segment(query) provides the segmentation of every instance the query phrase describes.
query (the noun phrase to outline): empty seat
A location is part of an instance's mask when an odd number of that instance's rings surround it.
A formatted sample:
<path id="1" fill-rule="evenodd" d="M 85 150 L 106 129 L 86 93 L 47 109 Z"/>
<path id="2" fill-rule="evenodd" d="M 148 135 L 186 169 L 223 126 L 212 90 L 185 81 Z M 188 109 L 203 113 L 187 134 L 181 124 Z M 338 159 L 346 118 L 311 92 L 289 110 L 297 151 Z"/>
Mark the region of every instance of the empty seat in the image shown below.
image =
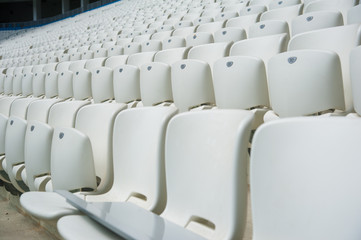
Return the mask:
<path id="1" fill-rule="evenodd" d="M 288 22 L 289 26 L 290 25 L 293 19 L 298 16 L 302 14 L 303 4 L 300 4 L 296 5 L 286 7 L 270 10 L 266 12 L 262 13 L 261 17 L 260 18 L 261 21 L 270 20 L 282 20 Z"/>
<path id="2" fill-rule="evenodd" d="M 354 109 L 356 113 L 357 114 L 352 114 L 360 117 L 361 115 L 361 98 L 360 91 L 361 87 L 360 70 L 358 63 L 360 62 L 361 56 L 361 47 L 356 47 L 358 48 L 353 49 L 350 54 L 350 68 L 351 72 L 350 73 L 352 89 L 353 97 Z"/>
<path id="3" fill-rule="evenodd" d="M 327 10 L 340 11 L 343 15 L 344 23 L 347 23 L 347 16 L 348 10 L 357 5 L 358 1 L 354 0 L 347 0 L 327 1 L 324 0 L 320 1 L 314 1 L 305 6 L 304 13 Z"/>
<path id="4" fill-rule="evenodd" d="M 157 51 L 158 51 L 162 49 L 162 41 L 158 40 L 150 40 L 143 42 L 141 46 L 141 48 L 142 52 Z"/>
<path id="5" fill-rule="evenodd" d="M 361 23 L 361 5 L 356 5 L 348 10 L 347 17 L 347 24 L 350 24 Z"/>
<path id="6" fill-rule="evenodd" d="M 197 32 L 192 34 L 191 34 L 186 37 L 186 45 L 187 47 L 200 45 L 205 44 L 213 43 L 214 41 L 212 33 L 206 32 Z"/>
<path id="7" fill-rule="evenodd" d="M 246 32 L 243 28 L 231 27 L 228 27 L 220 29 L 214 33 L 214 41 L 217 42 L 236 42 L 247 38 L 246 33 Z"/>
<path id="8" fill-rule="evenodd" d="M 165 38 L 163 41 L 162 45 L 163 49 L 169 49 L 174 48 L 185 47 L 186 45 L 186 41 L 184 37 L 178 36 L 170 36 L 172 37 Z"/>
<path id="9" fill-rule="evenodd" d="M 128 212 L 133 218 L 127 217 L 130 229 L 136 229 L 130 237 L 139 238 L 143 235 L 156 239 L 160 238 L 171 239 L 181 236 L 182 239 L 196 239 L 200 238 L 213 239 L 223 239 L 227 238 L 234 239 L 242 238 L 245 226 L 247 194 L 247 181 L 246 177 L 247 161 L 247 144 L 250 133 L 250 127 L 252 120 L 252 113 L 239 110 L 213 110 L 180 114 L 170 121 L 167 131 L 165 149 L 165 162 L 167 178 L 167 205 L 160 217 L 130 203 L 113 203 L 108 206 L 113 210 L 109 213 L 117 219 L 111 225 L 117 229 L 117 223 L 125 220 L 122 210 Z M 58 228 L 60 233 L 63 237 L 77 239 L 79 233 L 68 228 L 69 223 L 81 222 L 84 229 L 94 229 L 92 224 L 83 221 L 77 216 L 68 216 L 59 220 Z M 96 206 L 101 206 L 100 203 L 87 203 Z M 158 231 L 152 230 L 161 228 L 161 237 Z M 220 164 L 223 168 L 214 168 Z M 237 194 L 230 193 L 237 189 Z M 184 198 L 184 196 L 194 196 L 191 198 Z M 201 177 L 202 181 L 194 181 Z M 143 226 L 153 226 L 147 229 Z M 100 214 L 95 213 L 101 220 Z M 185 173 L 188 178 L 183 178 Z M 223 206 L 220 210 L 217 206 Z M 140 220 L 145 222 L 139 224 Z M 208 139 L 213 139 L 210 143 Z"/>
<path id="10" fill-rule="evenodd" d="M 248 34 L 248 30 L 250 26 L 259 21 L 260 17 L 260 13 L 258 14 L 254 14 L 242 16 L 235 18 L 229 19 L 226 24 L 226 27 L 233 27 L 240 28 L 244 29 Z"/>
<path id="11" fill-rule="evenodd" d="M 289 40 L 289 29 L 288 25 L 286 21 L 278 20 L 268 20 L 266 21 L 262 21 L 254 24 L 250 26 L 249 31 L 248 37 L 250 38 L 264 36 L 278 34 L 286 33 L 288 37 L 287 37 Z"/>
<path id="12" fill-rule="evenodd" d="M 319 29 L 333 27 L 338 26 L 342 26 L 343 24 L 343 20 L 342 15 L 340 12 L 336 11 L 320 11 L 316 12 L 306 13 L 300 16 L 294 18 L 291 23 L 292 29 L 292 36 L 305 32 Z"/>
<path id="13" fill-rule="evenodd" d="M 278 35 L 273 35 L 254 38 L 240 41 L 233 44 L 230 51 L 230 56 L 251 56 L 261 58 L 264 62 L 267 70 L 268 61 L 271 57 L 282 52 L 286 51 L 287 45 L 287 34 L 276 34 Z"/>
<path id="14" fill-rule="evenodd" d="M 250 189 L 252 209 L 253 227 L 253 239 L 308 239 L 312 240 L 321 239 L 357 239 L 361 237 L 358 226 L 361 216 L 361 209 L 359 204 L 361 200 L 359 174 L 360 162 L 358 156 L 359 150 L 355 143 L 360 141 L 361 129 L 360 121 L 346 118 L 294 118 L 280 120 L 261 126 L 254 135 L 252 148 L 251 159 Z"/>
<path id="15" fill-rule="evenodd" d="M 128 43 L 124 48 L 124 54 L 126 55 L 130 55 L 134 53 L 138 53 L 141 52 L 141 43 L 137 42 L 130 42 L 132 43 Z"/>
<path id="16" fill-rule="evenodd" d="M 330 110 L 339 110 L 343 111 L 345 107 L 340 59 L 336 53 L 330 51 L 318 50 L 301 50 L 297 51 L 291 51 L 280 54 L 270 59 L 268 66 L 268 72 L 269 94 L 271 104 L 273 111 L 266 113 L 265 118 L 272 119 L 271 114 L 275 114 L 281 117 L 288 117 L 312 115 L 326 113 Z"/>
<path id="17" fill-rule="evenodd" d="M 197 29 L 195 30 L 198 32 L 205 32 L 212 33 L 212 34 L 220 29 L 224 27 L 225 23 L 224 21 L 217 21 L 219 22 L 214 22 L 206 23 L 198 25 Z"/>
<path id="18" fill-rule="evenodd" d="M 247 7 L 240 10 L 240 14 L 238 15 L 242 16 L 249 15 L 260 14 L 267 11 L 267 7 L 262 5 L 251 5 Z"/>
<path id="19" fill-rule="evenodd" d="M 92 190 L 83 194 L 90 194 L 94 191 L 99 194 L 109 191 L 113 181 L 112 154 L 111 150 L 112 146 L 112 142 L 111 138 L 115 116 L 122 110 L 126 108 L 126 104 L 118 104 L 104 103 L 102 104 L 91 104 L 80 109 L 76 118 L 75 128 L 67 128 L 61 127 L 55 128 L 52 140 L 51 165 L 52 184 L 54 189 L 63 189 L 77 191 L 81 191 L 82 188 L 87 188 Z M 48 220 L 55 219 L 63 215 L 76 212 L 76 209 L 68 206 L 62 198 L 57 199 L 52 192 L 29 192 L 22 195 L 21 203 L 26 211 L 38 218 Z"/>
<path id="20" fill-rule="evenodd" d="M 172 36 L 178 36 L 185 37 L 195 32 L 195 26 L 190 26 L 192 27 L 187 27 L 175 29 L 172 33 Z"/>
<path id="21" fill-rule="evenodd" d="M 341 62 L 343 78 L 343 84 L 345 100 L 346 109 L 347 113 L 353 111 L 352 97 L 350 76 L 350 72 L 349 68 L 350 64 L 349 56 L 351 49 L 361 44 L 361 29 L 359 25 L 355 24 L 353 25 L 348 25 L 324 29 L 322 29 L 315 31 L 307 32 L 294 36 L 289 43 L 288 50 L 311 49 L 321 49 L 335 51 L 339 55 Z"/>
<path id="22" fill-rule="evenodd" d="M 215 62 L 214 67 L 213 81 L 215 96 L 215 101 L 218 108 L 223 109 L 241 109 L 250 110 L 255 113 L 255 119 L 252 128 L 255 129 L 263 122 L 263 116 L 270 106 L 269 102 L 267 80 L 265 66 L 263 62 L 260 58 L 244 56 L 232 56 L 219 59 Z"/>

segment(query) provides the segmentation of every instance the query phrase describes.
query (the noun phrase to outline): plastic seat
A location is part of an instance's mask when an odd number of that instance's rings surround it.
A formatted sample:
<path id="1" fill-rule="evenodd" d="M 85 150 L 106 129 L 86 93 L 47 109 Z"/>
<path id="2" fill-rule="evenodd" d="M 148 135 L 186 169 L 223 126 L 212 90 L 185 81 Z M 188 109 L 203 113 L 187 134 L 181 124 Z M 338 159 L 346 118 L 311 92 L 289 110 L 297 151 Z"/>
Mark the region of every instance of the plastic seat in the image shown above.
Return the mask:
<path id="1" fill-rule="evenodd" d="M 183 47 L 181 48 L 173 48 L 167 49 L 160 51 L 157 52 L 154 57 L 154 62 L 160 62 L 165 63 L 170 65 L 177 61 L 187 58 L 190 48 Z"/>
<path id="2" fill-rule="evenodd" d="M 84 192 L 85 195 L 95 193 L 99 194 L 107 192 L 111 187 L 113 180 L 112 155 L 111 151 L 113 126 L 116 115 L 122 110 L 126 108 L 126 104 L 101 103 L 103 104 L 91 104 L 80 109 L 76 118 L 75 128 L 65 128 L 59 127 L 54 129 L 54 133 L 52 138 L 51 163 L 51 172 L 53 189 L 63 189 L 77 191 L 81 191 L 82 188 L 87 188 L 91 191 Z M 65 202 L 61 197 L 56 198 L 55 193 L 51 192 L 27 192 L 22 195 L 20 200 L 21 204 L 26 211 L 37 218 L 48 220 L 56 219 L 64 215 L 76 213 L 76 209 Z"/>
<path id="3" fill-rule="evenodd" d="M 288 37 L 287 36 L 288 40 L 290 35 L 289 30 L 288 24 L 286 21 L 278 20 L 268 20 L 266 21 L 262 21 L 250 26 L 248 36 L 250 38 L 258 37 L 263 36 L 278 34 L 286 33 Z"/>
<path id="4" fill-rule="evenodd" d="M 343 91 L 342 76 L 340 60 L 337 54 L 331 51 L 317 50 L 299 50 L 297 51 L 291 51 L 280 54 L 270 59 L 268 66 L 268 72 L 269 94 L 271 105 L 274 113 L 271 111 L 266 114 L 275 114 L 282 118 L 287 117 L 304 116 L 317 114 L 321 114 L 331 109 L 344 111 L 345 105 Z"/>
<path id="5" fill-rule="evenodd" d="M 266 12 L 262 13 L 261 18 L 260 16 L 260 21 L 271 20 L 279 20 L 286 21 L 291 27 L 291 23 L 294 18 L 302 14 L 303 4 L 299 4 L 297 5 L 289 6 L 287 7 L 270 10 Z"/>
<path id="6" fill-rule="evenodd" d="M 225 21 L 232 18 L 239 17 L 239 16 L 238 12 L 234 9 L 229 10 L 231 11 L 225 11 L 225 10 L 222 12 L 216 15 L 214 19 L 215 21 L 216 22 L 221 21 Z"/>
<path id="7" fill-rule="evenodd" d="M 164 39 L 162 43 L 163 50 L 167 49 L 176 48 L 185 47 L 186 45 L 186 41 L 184 37 L 178 36 L 172 36 Z"/>
<path id="8" fill-rule="evenodd" d="M 260 14 L 267 11 L 267 7 L 262 5 L 251 5 L 247 7 L 242 9 L 239 14 L 241 16 L 252 15 L 256 14 Z"/>
<path id="9" fill-rule="evenodd" d="M 361 23 L 361 5 L 356 5 L 348 10 L 347 17 L 347 24 L 352 24 Z"/>
<path id="10" fill-rule="evenodd" d="M 348 0 L 328 1 L 323 0 L 321 1 L 314 1 L 308 4 L 304 9 L 304 13 L 327 10 L 338 11 L 340 11 L 343 15 L 343 19 L 345 24 L 347 21 L 347 16 L 348 10 L 352 8 L 356 5 L 357 5 L 358 1 L 354 0 Z"/>
<path id="11" fill-rule="evenodd" d="M 129 65 L 133 65 L 139 67 L 143 64 L 150 62 L 152 62 L 154 58 L 154 56 L 156 52 L 152 51 L 153 52 L 148 52 L 136 53 L 129 56 L 128 55 L 127 64 Z"/>
<path id="12" fill-rule="evenodd" d="M 168 30 L 170 31 L 162 31 L 154 33 L 151 37 L 152 40 L 161 40 L 161 41 L 171 36 L 173 30 Z"/>
<path id="13" fill-rule="evenodd" d="M 231 27 L 228 27 L 220 29 L 214 33 L 214 41 L 217 42 L 236 42 L 247 38 L 245 30 L 243 28 Z"/>
<path id="14" fill-rule="evenodd" d="M 137 42 L 130 42 L 132 43 L 128 43 L 124 48 L 124 54 L 126 55 L 130 55 L 132 54 L 141 52 L 141 43 Z"/>
<path id="15" fill-rule="evenodd" d="M 358 226 L 361 211 L 359 203 L 361 199 L 359 182 L 359 158 L 357 157 L 359 150 L 355 143 L 360 141 L 360 121 L 346 118 L 295 118 L 285 119 L 265 124 L 258 129 L 253 139 L 251 158 L 251 178 L 250 187 L 253 223 L 253 238 L 258 240 L 267 239 L 277 239 L 281 240 L 290 239 L 308 239 L 312 240 L 321 239 L 357 239 L 361 237 Z"/>
<path id="16" fill-rule="evenodd" d="M 115 46 L 111 46 L 107 48 L 107 57 L 115 56 L 119 55 L 123 55 L 124 51 L 124 48 L 123 47 L 118 45 L 113 45 Z"/>
<path id="17" fill-rule="evenodd" d="M 300 33 L 306 32 L 309 31 L 332 27 L 341 26 L 343 25 L 343 18 L 341 13 L 337 11 L 320 11 L 316 12 L 306 13 L 293 19 L 291 23 L 292 27 L 292 36 L 294 36 Z"/>
<path id="18" fill-rule="evenodd" d="M 360 70 L 357 63 L 359 63 L 359 62 L 361 58 L 361 47 L 356 47 L 358 48 L 353 49 L 350 54 L 350 72 L 352 91 L 353 97 L 354 109 L 356 113 L 356 116 L 359 117 L 361 116 L 361 102 L 360 87 L 361 83 L 360 78 Z"/>
<path id="19" fill-rule="evenodd" d="M 268 6 L 269 10 L 275 9 L 282 8 L 295 5 L 300 4 L 301 4 L 301 1 L 299 0 L 292 0 L 282 1 L 276 0 L 272 0 L 269 4 Z"/>
<path id="20" fill-rule="evenodd" d="M 271 0 L 250 0 L 248 5 L 250 6 L 257 5 L 262 5 L 267 6 L 273 1 Z"/>
<path id="21" fill-rule="evenodd" d="M 172 33 L 172 36 L 176 36 L 185 37 L 195 32 L 195 26 L 190 26 L 192 27 L 187 27 L 175 29 Z"/>
<path id="22" fill-rule="evenodd" d="M 213 80 L 216 106 L 220 109 L 239 109 L 250 110 L 255 113 L 255 117 L 252 129 L 256 129 L 263 121 L 263 116 L 270 107 L 268 92 L 268 87 L 265 67 L 263 62 L 260 58 L 244 56 L 232 56 L 219 59 L 214 63 Z"/>
<path id="23" fill-rule="evenodd" d="M 140 71 L 140 88 L 141 98 L 143 106 L 169 105 L 173 102 L 172 90 L 171 83 L 171 69 L 170 65 L 165 63 L 159 62 L 152 62 L 154 63 L 145 64 L 141 66 Z"/>
<path id="24" fill-rule="evenodd" d="M 225 21 L 219 21 L 215 22 L 205 23 L 198 25 L 196 32 L 205 32 L 212 33 L 212 34 L 220 29 L 222 29 L 224 27 L 225 23 Z"/>
<path id="25" fill-rule="evenodd" d="M 248 39 L 237 42 L 232 45 L 230 52 L 230 56 L 251 56 L 261 58 L 264 62 L 267 70 L 268 60 L 275 55 L 285 51 L 287 47 L 286 42 L 287 38 L 287 34 L 276 34 L 278 35 L 273 35 Z"/>
<path id="26" fill-rule="evenodd" d="M 200 45 L 205 44 L 213 43 L 214 41 L 212 33 L 206 32 L 197 32 L 192 34 L 191 34 L 186 37 L 186 46 L 188 47 Z"/>
<path id="27" fill-rule="evenodd" d="M 106 207 L 110 209 L 109 214 L 113 216 L 108 219 L 102 219 L 116 228 L 119 222 L 128 222 L 122 228 L 134 234 L 129 236 L 139 239 L 141 235 L 148 236 L 153 239 L 173 239 L 177 237 L 184 239 L 238 239 L 242 238 L 245 226 L 247 198 L 247 180 L 246 176 L 247 162 L 247 144 L 250 133 L 250 126 L 252 122 L 252 113 L 239 110 L 215 110 L 180 114 L 171 119 L 167 131 L 165 149 L 165 162 L 167 178 L 167 204 L 163 213 L 158 216 L 130 203 L 113 203 L 104 205 L 104 203 L 88 203 L 89 206 L 98 206 L 104 209 L 95 213 L 100 218 Z M 97 223 L 83 222 L 86 217 L 70 216 L 59 219 L 58 229 L 61 236 L 75 240 L 79 235 L 74 229 L 69 228 L 69 223 L 73 225 L 78 222 L 86 233 Z M 105 230 L 97 228 L 102 240 L 108 232 L 100 232 Z M 194 181 L 200 177 L 204 181 Z M 220 164 L 223 168 L 214 168 Z M 185 196 L 193 196 L 193 198 L 185 198 Z M 221 122 L 227 122 L 227 124 L 218 124 Z M 183 178 L 185 173 L 188 178 Z M 208 138 L 214 141 L 208 142 Z M 235 195 L 234 189 L 238 189 Z M 219 206 L 223 206 L 220 210 Z M 109 219 L 113 218 L 113 222 Z"/>
<path id="28" fill-rule="evenodd" d="M 157 51 L 162 50 L 162 41 L 158 40 L 148 40 L 150 41 L 146 41 L 142 43 L 141 48 L 142 52 Z"/>
<path id="29" fill-rule="evenodd" d="M 181 21 L 175 24 L 174 23 L 174 28 L 176 29 L 180 28 L 189 27 L 193 26 L 193 20 L 187 20 L 185 19 Z"/>
<path id="30" fill-rule="evenodd" d="M 334 51 L 339 55 L 341 62 L 343 78 L 343 86 L 345 99 L 346 111 L 350 113 L 353 109 L 350 75 L 350 69 L 349 71 L 350 62 L 349 57 L 350 51 L 361 43 L 361 29 L 359 25 L 346 25 L 344 26 L 336 27 L 318 30 L 317 31 L 307 32 L 294 36 L 289 43 L 288 50 L 311 49 L 320 49 Z"/>
<path id="31" fill-rule="evenodd" d="M 236 18 L 229 19 L 226 24 L 227 29 L 229 27 L 243 28 L 248 34 L 249 27 L 255 23 L 259 21 L 260 17 L 260 13 L 258 14 L 254 14 L 241 16 Z"/>

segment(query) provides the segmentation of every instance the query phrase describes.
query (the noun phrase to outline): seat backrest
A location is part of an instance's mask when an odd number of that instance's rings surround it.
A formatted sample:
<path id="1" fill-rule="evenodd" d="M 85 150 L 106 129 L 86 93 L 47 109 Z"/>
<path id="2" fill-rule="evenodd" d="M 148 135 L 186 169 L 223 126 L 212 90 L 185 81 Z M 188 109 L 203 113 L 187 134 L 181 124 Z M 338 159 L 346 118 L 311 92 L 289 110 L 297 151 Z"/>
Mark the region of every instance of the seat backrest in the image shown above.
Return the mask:
<path id="1" fill-rule="evenodd" d="M 339 55 L 341 62 L 342 69 L 344 90 L 346 109 L 347 113 L 353 111 L 352 96 L 351 84 L 350 77 L 350 62 L 349 57 L 351 49 L 361 44 L 361 27 L 357 24 L 352 25 L 348 25 L 324 29 L 308 32 L 303 33 L 293 37 L 289 43 L 288 50 L 311 49 L 320 49 L 334 51 Z"/>
<path id="2" fill-rule="evenodd" d="M 352 24 L 361 23 L 361 5 L 356 5 L 356 6 L 349 9 L 347 15 L 347 24 Z"/>
<path id="3" fill-rule="evenodd" d="M 112 68 L 116 67 L 116 66 L 125 64 L 127 60 L 128 56 L 129 55 L 118 55 L 120 56 L 116 56 L 108 57 L 105 62 L 105 67 Z"/>
<path id="4" fill-rule="evenodd" d="M 252 56 L 261 58 L 264 62 L 267 70 L 268 60 L 273 56 L 286 50 L 287 46 L 286 44 L 287 34 L 278 34 L 276 35 L 272 35 L 243 40 L 235 43 L 231 48 L 230 52 L 230 56 Z"/>
<path id="5" fill-rule="evenodd" d="M 326 11 L 320 11 L 316 12 L 306 13 L 293 19 L 291 23 L 292 27 L 292 36 L 294 36 L 300 33 L 325 28 L 333 27 L 338 26 L 342 26 L 343 24 L 343 19 L 342 14 L 338 11 L 328 11 L 324 10 Z"/>
<path id="6" fill-rule="evenodd" d="M 33 85 L 33 96 L 35 97 L 39 97 L 45 94 L 45 72 L 43 72 L 44 65 L 35 65 L 33 68 L 33 81 L 32 79 Z"/>
<path id="7" fill-rule="evenodd" d="M 345 110 L 345 107 L 340 60 L 337 54 L 331 51 L 317 50 L 300 50 L 298 51 L 290 51 L 277 55 L 270 59 L 268 71 L 269 95 L 271 104 L 273 111 L 281 117 L 287 117 L 302 116 L 314 114 L 331 109 Z"/>
<path id="8" fill-rule="evenodd" d="M 167 102 L 173 102 L 172 90 L 171 81 L 171 68 L 168 64 L 160 62 L 153 62 L 151 63 L 142 65 L 140 69 L 140 90 L 142 102 L 144 106 L 151 106 L 156 105 Z"/>
<path id="9" fill-rule="evenodd" d="M 217 60 L 214 65 L 213 78 L 213 83 L 214 87 L 216 104 L 218 108 L 248 109 L 261 106 L 269 107 L 268 89 L 266 73 L 264 63 L 260 58 L 244 56 L 233 56 L 231 57 L 227 57 Z"/>
<path id="10" fill-rule="evenodd" d="M 260 37 L 263 36 L 279 34 L 286 33 L 289 40 L 289 34 L 290 36 L 288 24 L 286 21 L 280 20 L 269 20 L 265 21 L 262 21 L 254 24 L 250 26 L 248 34 L 248 38 Z"/>
<path id="11" fill-rule="evenodd" d="M 146 107 L 142 108 L 137 108 L 129 109 L 120 113 L 115 120 L 113 142 L 113 150 L 114 182 L 110 191 L 99 198 L 111 197 L 114 201 L 125 201 L 134 203 L 148 210 L 159 214 L 164 210 L 166 199 L 165 170 L 164 153 L 165 133 L 169 119 L 176 113 L 177 109 L 172 107 Z M 134 151 L 134 149 L 140 147 L 143 149 L 139 151 Z M 89 197 L 90 202 L 93 197 Z"/>
<path id="12" fill-rule="evenodd" d="M 127 43 L 124 47 L 124 54 L 128 55 L 141 52 L 141 43 L 137 42 L 130 42 L 132 43 Z"/>
<path id="13" fill-rule="evenodd" d="M 360 142 L 361 138 L 361 122 L 355 119 L 339 118 L 323 118 L 312 117 L 308 118 L 293 118 L 270 122 L 262 126 L 257 130 L 253 139 L 251 157 L 250 187 L 253 224 L 253 239 L 293 239 L 297 240 L 306 239 L 314 240 L 319 239 L 360 239 L 361 235 L 358 226 L 361 210 L 359 203 L 361 201 L 359 173 L 360 163 L 358 155 L 360 150 L 355 143 Z"/>
<path id="14" fill-rule="evenodd" d="M 166 49 L 177 48 L 181 47 L 185 47 L 186 45 L 186 41 L 184 37 L 178 36 L 172 36 L 165 38 L 162 43 L 163 50 Z"/>
<path id="15" fill-rule="evenodd" d="M 358 64 L 361 60 L 361 47 L 356 47 L 358 48 L 353 49 L 350 54 L 350 68 L 351 74 L 350 72 L 351 77 L 351 81 L 353 97 L 354 108 L 357 114 L 361 116 L 361 93 L 360 95 L 361 87 L 361 77 L 360 79 L 361 74 L 361 70 L 358 65 Z"/>
<path id="16" fill-rule="evenodd" d="M 196 59 L 201 60 L 208 63 L 210 65 L 211 69 L 213 69 L 213 65 L 215 61 L 221 58 L 229 55 L 230 48 L 232 44 L 231 42 L 221 42 L 219 43 L 214 43 L 199 45 L 191 48 L 188 54 L 188 59 Z"/>
<path id="17" fill-rule="evenodd" d="M 189 27 L 179 28 L 174 30 L 172 33 L 172 36 L 177 36 L 184 37 L 184 38 L 191 34 L 195 32 L 195 26 L 191 26 Z"/>
<path id="18" fill-rule="evenodd" d="M 232 9 L 228 11 L 223 10 L 223 12 L 218 13 L 215 17 L 215 22 L 221 21 L 225 21 L 229 19 L 234 18 L 239 16 L 238 11 L 237 13 L 236 9 Z M 226 8 L 225 6 L 224 9 Z"/>
<path id="19" fill-rule="evenodd" d="M 196 32 L 205 32 L 212 33 L 212 34 L 220 29 L 222 29 L 224 27 L 225 23 L 225 21 L 216 21 L 218 22 L 213 22 L 201 24 L 197 27 Z"/>
<path id="20" fill-rule="evenodd" d="M 107 56 L 109 57 L 113 56 L 122 55 L 124 51 L 124 48 L 123 47 L 118 45 L 113 45 L 115 46 L 109 46 L 107 49 Z"/>
<path id="21" fill-rule="evenodd" d="M 202 236 L 207 239 L 241 239 L 244 233 L 247 201 L 247 148 L 253 116 L 252 112 L 239 110 L 213 110 L 211 111 L 201 111 L 179 114 L 171 120 L 168 126 L 166 138 L 165 152 L 167 191 L 167 205 L 162 217 Z"/>
<path id="22" fill-rule="evenodd" d="M 214 42 L 236 42 L 247 38 L 247 36 L 245 31 L 243 28 L 235 27 L 227 27 L 219 30 L 214 33 Z"/>
<path id="23" fill-rule="evenodd" d="M 15 68 L 13 77 L 12 82 L 13 85 L 12 90 L 13 95 L 18 95 L 22 94 L 22 81 L 23 75 L 22 73 L 23 67 L 18 67 L 16 68 Z"/>
<path id="24" fill-rule="evenodd" d="M 267 7 L 263 5 L 251 5 L 247 7 L 240 10 L 240 14 L 238 15 L 242 16 L 249 15 L 260 14 L 267 11 Z"/>
<path id="25" fill-rule="evenodd" d="M 299 0 L 290 0 L 284 1 L 276 0 L 272 0 L 269 4 L 268 6 L 269 10 L 275 9 L 282 8 L 295 5 L 299 4 L 302 2 Z"/>
<path id="26" fill-rule="evenodd" d="M 305 6 L 304 13 L 327 10 L 340 11 L 343 15 L 344 23 L 348 22 L 347 21 L 347 16 L 348 10 L 358 4 L 358 0 L 343 0 L 327 1 L 324 0 L 320 1 L 314 1 Z"/>
<path id="27" fill-rule="evenodd" d="M 260 17 L 260 13 L 257 14 L 245 15 L 227 20 L 226 27 L 235 27 L 244 29 L 246 32 L 247 33 L 248 33 L 249 27 L 255 23 L 259 21 Z"/>
<path id="28" fill-rule="evenodd" d="M 147 52 L 137 53 L 129 55 L 128 59 L 127 60 L 127 64 L 129 65 L 133 65 L 139 67 L 144 64 L 147 63 L 152 62 L 154 58 L 154 56 L 156 52 L 154 51 L 150 52 Z"/>
<path id="29" fill-rule="evenodd" d="M 262 13 L 261 17 L 260 18 L 261 21 L 270 20 L 280 20 L 287 21 L 290 25 L 291 23 L 291 21 L 296 17 L 302 14 L 303 4 L 297 4 L 299 5 L 294 5 L 282 8 L 275 9 Z"/>
<path id="30" fill-rule="evenodd" d="M 141 97 L 140 94 L 140 71 L 138 66 L 128 65 L 120 65 L 113 69 L 113 83 L 114 95 L 115 101 L 119 103 L 127 103 L 135 101 L 139 101 Z"/>
<path id="31" fill-rule="evenodd" d="M 52 141 L 51 162 L 51 170 L 53 189 L 60 189 L 73 190 L 83 188 L 90 188 L 96 190 L 98 194 L 109 191 L 113 182 L 112 145 L 112 137 L 114 120 L 117 114 L 127 107 L 123 104 L 91 104 L 81 108 L 78 113 L 76 118 L 75 129 L 71 128 L 55 128 Z"/>
<path id="32" fill-rule="evenodd" d="M 160 51 L 157 52 L 154 57 L 154 62 L 162 62 L 170 65 L 177 61 L 184 59 L 186 59 L 190 48 L 182 47 L 178 48 L 173 48 Z"/>
<path id="33" fill-rule="evenodd" d="M 142 52 L 157 51 L 162 50 L 162 41 L 158 40 L 147 40 L 149 41 L 144 41 L 141 46 Z"/>
<path id="34" fill-rule="evenodd" d="M 196 46 L 200 45 L 205 44 L 213 43 L 214 42 L 213 35 L 212 33 L 206 32 L 198 32 L 190 34 L 186 38 L 186 45 L 187 47 Z"/>
<path id="35" fill-rule="evenodd" d="M 186 59 L 188 60 L 183 60 L 173 63 L 171 68 L 171 72 L 172 90 L 174 102 L 179 111 L 182 112 L 198 107 L 202 105 L 214 104 L 215 100 L 214 98 L 214 94 L 211 69 L 208 63 L 200 60 L 192 59 Z"/>

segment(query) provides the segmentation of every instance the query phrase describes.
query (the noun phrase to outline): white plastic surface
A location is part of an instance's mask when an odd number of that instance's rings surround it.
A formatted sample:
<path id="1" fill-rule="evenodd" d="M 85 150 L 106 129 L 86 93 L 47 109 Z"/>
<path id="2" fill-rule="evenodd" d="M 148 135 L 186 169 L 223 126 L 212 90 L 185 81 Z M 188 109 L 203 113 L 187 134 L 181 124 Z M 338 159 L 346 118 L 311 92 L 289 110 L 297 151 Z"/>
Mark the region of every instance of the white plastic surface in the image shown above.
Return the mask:
<path id="1" fill-rule="evenodd" d="M 213 81 L 215 94 L 215 98 L 217 107 L 222 108 L 244 109 L 248 109 L 261 106 L 269 107 L 268 91 L 266 73 L 264 64 L 262 60 L 254 57 L 240 56 L 233 56 L 219 59 L 214 66 L 214 72 Z"/>
<path id="2" fill-rule="evenodd" d="M 142 102 L 144 106 L 150 106 L 165 102 L 173 102 L 172 88 L 171 83 L 171 67 L 167 64 L 159 62 L 155 62 L 143 65 L 140 70 L 140 90 Z"/>
<path id="3" fill-rule="evenodd" d="M 346 110 L 347 112 L 351 112 L 353 108 L 352 97 L 352 93 L 350 75 L 350 51 L 355 47 L 361 44 L 361 28 L 359 24 L 355 24 L 353 25 L 347 25 L 343 26 L 324 29 L 319 30 L 310 32 L 306 32 L 293 37 L 289 43 L 288 50 L 311 49 L 319 49 L 328 50 L 336 52 L 339 56 L 341 61 L 343 80 Z"/>
<path id="4" fill-rule="evenodd" d="M 211 111 L 202 111 L 179 114 L 170 121 L 166 137 L 166 152 L 165 150 L 167 181 L 167 206 L 161 216 L 170 221 L 175 223 L 208 239 L 239 239 L 243 234 L 245 223 L 247 196 L 247 148 L 253 116 L 252 112 L 239 110 L 213 110 Z"/>
<path id="5" fill-rule="evenodd" d="M 341 26 L 344 24 L 342 14 L 338 11 L 318 11 L 316 12 L 306 13 L 293 19 L 291 23 L 292 27 L 292 36 L 294 36 L 300 33 L 319 29 L 332 27 Z"/>
<path id="6" fill-rule="evenodd" d="M 345 106 L 343 93 L 342 76 L 340 62 L 338 55 L 334 52 L 321 50 L 301 50 L 297 51 L 291 51 L 277 55 L 270 59 L 268 71 L 269 95 L 272 108 L 280 117 L 284 117 L 301 116 L 313 114 L 331 109 L 345 110 Z"/>
<path id="7" fill-rule="evenodd" d="M 191 59 L 182 60 L 172 64 L 171 74 L 172 88 L 174 102 L 176 106 L 179 110 L 181 112 L 187 111 L 202 104 L 214 104 L 215 100 L 213 87 L 211 69 L 207 63 L 199 60 Z"/>
<path id="8" fill-rule="evenodd" d="M 140 71 L 138 67 L 131 65 L 120 65 L 113 70 L 113 81 L 114 97 L 116 102 L 121 103 L 126 103 L 138 100 L 141 98 L 140 91 Z"/>
<path id="9" fill-rule="evenodd" d="M 361 70 L 359 66 L 359 64 L 361 60 L 361 47 L 357 47 L 351 51 L 350 58 L 351 81 L 353 97 L 354 109 L 360 116 L 361 114 L 361 92 L 360 94 L 361 88 Z"/>
<path id="10" fill-rule="evenodd" d="M 223 28 L 219 30 L 214 33 L 214 41 L 217 42 L 236 42 L 247 38 L 246 33 L 244 29 L 240 27 L 226 27 L 228 28 Z"/>
<path id="11" fill-rule="evenodd" d="M 334 240 L 339 239 L 360 239 L 361 200 L 359 173 L 360 165 L 358 144 L 361 140 L 361 123 L 359 119 L 351 119 L 339 117 L 327 118 L 303 118 L 285 119 L 271 122 L 260 127 L 253 138 L 251 158 L 251 190 L 250 188 L 253 224 L 253 239 L 258 240 L 267 239 L 277 239 L 281 240 L 292 239 L 296 240 L 307 239 L 313 240 L 324 239 Z"/>
<path id="12" fill-rule="evenodd" d="M 288 24 L 286 21 L 280 20 L 269 20 L 265 21 L 262 21 L 254 24 L 250 26 L 248 36 L 248 38 L 260 37 L 270 35 L 286 33 L 288 35 L 287 38 L 289 38 L 289 29 Z"/>

